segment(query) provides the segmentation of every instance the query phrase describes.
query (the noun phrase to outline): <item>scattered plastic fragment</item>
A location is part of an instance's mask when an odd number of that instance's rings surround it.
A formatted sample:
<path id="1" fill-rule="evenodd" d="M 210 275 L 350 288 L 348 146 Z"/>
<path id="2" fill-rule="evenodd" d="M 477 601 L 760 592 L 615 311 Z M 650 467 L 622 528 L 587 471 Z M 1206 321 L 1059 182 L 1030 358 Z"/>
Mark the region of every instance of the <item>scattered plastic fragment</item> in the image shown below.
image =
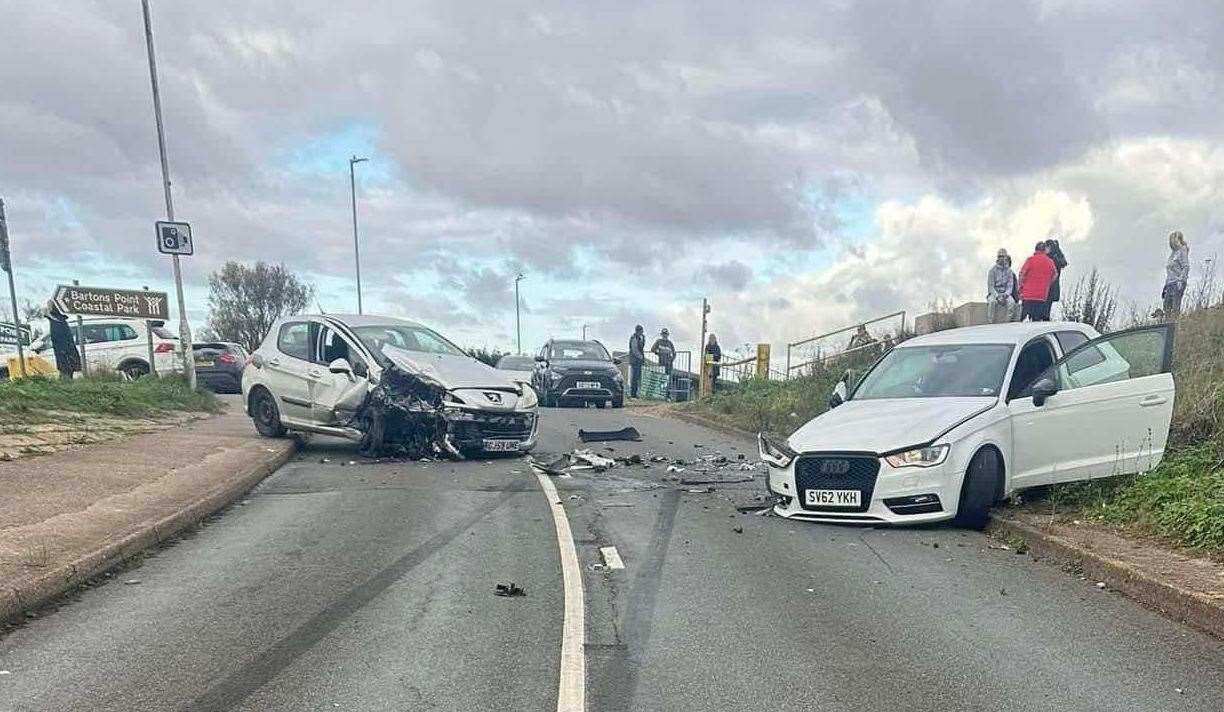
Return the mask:
<path id="1" fill-rule="evenodd" d="M 641 434 L 634 427 L 630 426 L 617 430 L 586 430 L 580 429 L 578 432 L 579 439 L 583 442 L 635 441 L 641 441 Z"/>
<path id="2" fill-rule="evenodd" d="M 497 584 L 495 592 L 495 595 L 503 597 L 521 597 L 526 596 L 525 590 L 514 583 L 511 582 L 507 584 Z"/>

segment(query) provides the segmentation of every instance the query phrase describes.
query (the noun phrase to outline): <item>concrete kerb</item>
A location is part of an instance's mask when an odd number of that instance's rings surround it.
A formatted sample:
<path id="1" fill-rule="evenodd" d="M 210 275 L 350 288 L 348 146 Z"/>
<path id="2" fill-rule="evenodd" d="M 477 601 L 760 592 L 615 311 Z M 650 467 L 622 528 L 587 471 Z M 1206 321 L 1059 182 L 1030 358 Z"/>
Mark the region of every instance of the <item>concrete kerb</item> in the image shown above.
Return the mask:
<path id="1" fill-rule="evenodd" d="M 1218 601 L 1194 591 L 1184 589 L 1124 563 L 1102 555 L 1065 538 L 1052 534 L 1034 526 L 996 513 L 992 517 L 988 532 L 999 537 L 1023 539 L 1037 558 L 1048 559 L 1073 569 L 1089 580 L 1105 582 L 1108 587 L 1170 618 L 1183 622 L 1218 638 L 1224 639 L 1224 602 Z"/>
<path id="2" fill-rule="evenodd" d="M 1036 556 L 1064 565 L 1074 566 L 1089 579 L 1106 582 L 1110 588 L 1172 619 L 1180 621 L 1224 640 L 1224 603 L 1195 592 L 1183 589 L 1123 563 L 1101 555 L 1074 542 L 995 512 L 987 532 L 997 537 L 1024 539 Z M 667 410 L 662 415 L 742 438 L 755 438 L 755 434 L 694 414 Z"/>
<path id="3" fill-rule="evenodd" d="M 117 566 L 126 560 L 161 543 L 227 506 L 244 495 L 256 485 L 289 461 L 298 447 L 299 441 L 294 438 L 275 441 L 260 441 L 259 446 L 263 452 L 243 471 L 206 496 L 120 539 L 106 543 L 94 551 L 7 591 L 0 603 L 0 623 L 12 622 L 23 617 L 25 612 L 37 609 L 69 593 L 85 582 Z"/>

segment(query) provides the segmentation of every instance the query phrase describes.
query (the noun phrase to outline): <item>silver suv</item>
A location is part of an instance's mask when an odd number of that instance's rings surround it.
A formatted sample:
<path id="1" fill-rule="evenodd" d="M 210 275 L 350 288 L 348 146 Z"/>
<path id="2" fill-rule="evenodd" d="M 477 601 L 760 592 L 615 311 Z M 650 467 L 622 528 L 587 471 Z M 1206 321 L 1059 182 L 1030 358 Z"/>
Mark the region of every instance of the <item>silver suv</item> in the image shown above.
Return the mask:
<path id="1" fill-rule="evenodd" d="M 344 437 L 359 442 L 362 455 L 373 456 L 388 454 L 417 457 L 439 454 L 459 457 L 491 452 L 527 452 L 535 445 L 538 427 L 537 396 L 527 381 L 529 375 L 497 370 L 478 361 L 434 331 L 418 323 L 389 317 L 345 315 L 302 315 L 277 320 L 243 371 L 242 385 L 245 407 L 259 433 L 273 438 L 289 431 L 313 432 Z"/>

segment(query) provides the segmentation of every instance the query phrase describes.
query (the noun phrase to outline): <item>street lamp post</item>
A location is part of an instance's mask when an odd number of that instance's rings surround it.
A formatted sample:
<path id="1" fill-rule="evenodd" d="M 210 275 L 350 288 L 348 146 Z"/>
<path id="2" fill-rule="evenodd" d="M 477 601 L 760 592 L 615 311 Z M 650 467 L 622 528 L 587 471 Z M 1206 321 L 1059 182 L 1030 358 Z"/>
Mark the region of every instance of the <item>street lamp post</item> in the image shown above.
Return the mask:
<path id="1" fill-rule="evenodd" d="M 584 324 L 582 326 L 582 340 L 585 341 L 587 340 L 587 334 L 588 326 L 590 325 Z"/>
<path id="2" fill-rule="evenodd" d="M 522 355 L 521 332 L 520 297 L 519 284 L 526 277 L 520 272 L 515 279 L 516 332 L 517 350 L 517 355 Z"/>
<path id="3" fill-rule="evenodd" d="M 144 22 L 153 101 L 167 217 L 168 221 L 175 221 L 162 116 L 159 87 L 149 6 L 148 0 L 142 0 L 142 9 Z M 196 388 L 196 374 L 194 366 L 192 338 L 185 305 L 179 254 L 172 254 L 172 266 L 178 304 L 180 342 L 185 373 L 191 390 Z M 82 358 L 82 374 L 86 366 Z M 84 337 L 81 342 L 84 349 Z"/>
<path id="4" fill-rule="evenodd" d="M 355 187 L 355 164 L 370 160 L 367 158 L 354 155 L 349 159 L 350 169 L 350 178 L 353 232 L 355 263 L 357 299 L 357 311 L 359 315 L 363 314 L 360 262 L 357 209 Z"/>

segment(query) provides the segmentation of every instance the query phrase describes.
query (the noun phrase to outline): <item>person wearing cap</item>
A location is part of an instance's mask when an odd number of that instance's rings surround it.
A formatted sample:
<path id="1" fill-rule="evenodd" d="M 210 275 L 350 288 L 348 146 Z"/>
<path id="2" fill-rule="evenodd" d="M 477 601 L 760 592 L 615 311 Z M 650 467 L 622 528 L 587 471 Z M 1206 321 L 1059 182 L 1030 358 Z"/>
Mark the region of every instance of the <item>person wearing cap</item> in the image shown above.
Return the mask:
<path id="1" fill-rule="evenodd" d="M 1169 243 L 1170 253 L 1166 265 L 1166 280 L 1162 290 L 1163 310 L 1164 317 L 1169 320 L 1175 320 L 1180 314 L 1182 301 L 1188 280 L 1190 271 L 1189 249 L 1186 240 L 1180 231 L 1174 231 L 1169 236 Z"/>
<path id="2" fill-rule="evenodd" d="M 630 390 L 630 397 L 637 399 L 640 385 L 642 368 L 645 361 L 645 338 L 643 325 L 636 325 L 634 332 L 629 341 Z"/>
<path id="3" fill-rule="evenodd" d="M 990 323 L 1006 323 L 1014 320 L 1016 304 L 1014 295 L 1017 290 L 1017 278 L 1011 267 L 1010 257 L 1005 249 L 1000 249 L 997 254 L 995 264 L 989 269 L 987 284 L 988 292 L 987 296 L 988 312 Z"/>
<path id="4" fill-rule="evenodd" d="M 667 394 L 669 398 L 672 388 L 672 373 L 676 350 L 674 345 L 669 336 L 668 328 L 664 328 L 649 350 L 656 356 L 659 365 L 663 370 L 667 380 Z"/>

